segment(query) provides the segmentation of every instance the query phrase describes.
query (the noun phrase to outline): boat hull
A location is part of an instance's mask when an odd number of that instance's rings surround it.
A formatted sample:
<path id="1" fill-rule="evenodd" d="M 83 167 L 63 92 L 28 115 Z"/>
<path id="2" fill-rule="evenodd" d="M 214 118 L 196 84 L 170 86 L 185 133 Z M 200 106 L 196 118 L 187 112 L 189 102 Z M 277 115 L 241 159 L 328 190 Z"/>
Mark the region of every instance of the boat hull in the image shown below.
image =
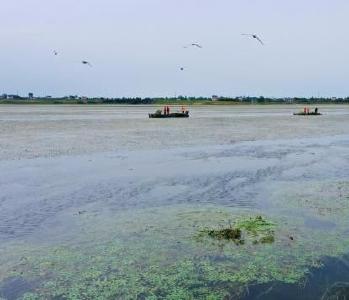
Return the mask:
<path id="1" fill-rule="evenodd" d="M 301 112 L 303 113 L 295 113 L 292 115 L 299 116 L 320 116 L 323 114 L 319 113 L 314 113 L 316 112 L 310 113 L 305 113 Z"/>
<path id="2" fill-rule="evenodd" d="M 175 113 L 165 114 L 167 115 L 163 114 L 149 114 L 149 118 L 188 118 L 189 116 L 189 112 L 185 112 L 187 113 Z"/>

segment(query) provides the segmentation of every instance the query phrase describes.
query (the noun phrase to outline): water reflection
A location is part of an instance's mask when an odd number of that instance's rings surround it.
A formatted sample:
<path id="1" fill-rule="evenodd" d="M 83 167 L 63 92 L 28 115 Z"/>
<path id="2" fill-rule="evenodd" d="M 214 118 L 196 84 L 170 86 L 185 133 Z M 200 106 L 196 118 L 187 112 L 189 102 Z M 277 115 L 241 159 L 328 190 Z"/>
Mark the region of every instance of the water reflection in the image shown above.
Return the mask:
<path id="1" fill-rule="evenodd" d="M 269 284 L 250 286 L 247 294 L 241 298 L 245 300 L 266 299 L 270 300 L 283 299 L 294 299 L 305 300 L 310 299 L 333 300 L 342 300 L 349 299 L 349 256 L 344 256 L 340 258 L 323 258 L 323 267 L 319 269 L 312 269 L 302 283 L 296 284 L 273 283 Z"/>

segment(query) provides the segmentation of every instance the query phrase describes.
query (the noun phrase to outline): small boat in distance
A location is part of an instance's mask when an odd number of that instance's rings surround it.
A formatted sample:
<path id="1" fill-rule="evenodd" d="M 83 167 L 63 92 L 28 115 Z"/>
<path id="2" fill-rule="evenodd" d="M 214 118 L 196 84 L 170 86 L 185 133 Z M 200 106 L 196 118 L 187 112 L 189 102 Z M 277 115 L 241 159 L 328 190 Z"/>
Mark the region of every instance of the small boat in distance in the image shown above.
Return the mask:
<path id="1" fill-rule="evenodd" d="M 294 113 L 293 115 L 302 116 L 319 116 L 323 114 L 319 113 L 318 108 L 314 108 L 316 109 L 312 112 L 311 113 L 308 107 L 305 107 L 304 110 L 298 113 Z"/>
<path id="2" fill-rule="evenodd" d="M 309 112 L 310 113 L 298 112 L 300 113 L 295 113 L 292 115 L 303 116 L 319 116 L 323 115 L 321 113 Z"/>
<path id="3" fill-rule="evenodd" d="M 149 114 L 149 118 L 189 118 L 189 111 L 182 107 L 181 111 L 179 112 L 170 113 L 170 108 L 169 106 L 165 106 L 163 112 L 160 109 L 155 112 L 156 113 Z"/>

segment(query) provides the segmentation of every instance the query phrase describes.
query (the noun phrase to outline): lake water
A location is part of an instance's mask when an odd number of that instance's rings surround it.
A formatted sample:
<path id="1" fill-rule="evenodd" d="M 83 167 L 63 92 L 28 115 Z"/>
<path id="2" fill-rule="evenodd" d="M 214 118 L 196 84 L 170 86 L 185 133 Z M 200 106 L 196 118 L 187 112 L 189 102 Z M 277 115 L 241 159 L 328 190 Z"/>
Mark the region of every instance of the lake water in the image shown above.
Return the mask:
<path id="1" fill-rule="evenodd" d="M 333 105 L 319 106 L 323 116 L 309 117 L 293 116 L 293 112 L 301 111 L 301 106 L 210 106 L 190 108 L 190 119 L 149 119 L 147 114 L 156 110 L 151 106 L 53 106 L 0 106 L 0 299 L 218 299 L 344 299 L 349 296 L 349 152 L 349 106 Z M 267 233 L 273 237 L 265 243 L 265 231 L 243 229 L 243 244 L 203 235 L 208 230 L 236 227 L 259 218 L 266 219 L 271 228 Z"/>

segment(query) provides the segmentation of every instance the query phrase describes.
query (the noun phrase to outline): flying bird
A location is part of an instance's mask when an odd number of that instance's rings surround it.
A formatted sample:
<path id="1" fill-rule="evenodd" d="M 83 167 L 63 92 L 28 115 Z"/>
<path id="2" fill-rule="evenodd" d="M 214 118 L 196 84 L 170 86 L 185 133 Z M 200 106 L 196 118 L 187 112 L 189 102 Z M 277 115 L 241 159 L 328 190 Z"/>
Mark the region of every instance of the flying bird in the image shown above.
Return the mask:
<path id="1" fill-rule="evenodd" d="M 87 61 L 82 61 L 81 63 L 85 65 L 87 65 L 91 67 L 92 67 L 91 63 L 90 63 Z"/>
<path id="2" fill-rule="evenodd" d="M 183 71 L 184 71 L 184 67 L 180 67 L 180 70 Z"/>
<path id="3" fill-rule="evenodd" d="M 182 48 L 196 47 L 202 49 L 203 48 L 200 44 L 196 43 L 192 43 L 189 45 L 187 45 Z"/>
<path id="4" fill-rule="evenodd" d="M 59 53 L 55 50 L 54 49 L 53 53 L 56 57 L 58 54 Z"/>
<path id="5" fill-rule="evenodd" d="M 264 42 L 255 34 L 242 34 L 242 35 L 251 37 L 255 39 L 261 43 L 263 46 L 264 44 Z"/>
<path id="6" fill-rule="evenodd" d="M 200 44 L 196 43 L 192 43 L 191 46 L 199 48 L 203 48 Z"/>

